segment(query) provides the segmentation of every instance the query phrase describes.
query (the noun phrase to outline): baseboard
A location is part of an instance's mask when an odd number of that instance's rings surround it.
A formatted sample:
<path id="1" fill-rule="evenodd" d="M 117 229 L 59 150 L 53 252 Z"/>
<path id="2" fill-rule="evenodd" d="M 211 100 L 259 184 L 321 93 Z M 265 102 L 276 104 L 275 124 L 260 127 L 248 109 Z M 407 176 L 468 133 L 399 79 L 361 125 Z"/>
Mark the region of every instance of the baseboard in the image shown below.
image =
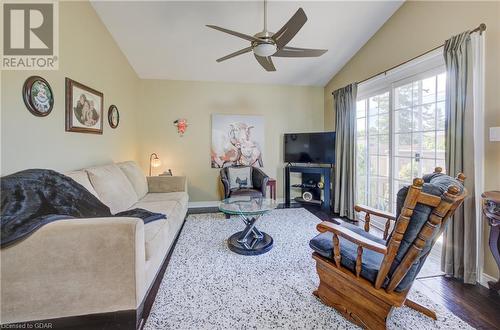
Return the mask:
<path id="1" fill-rule="evenodd" d="M 498 279 L 492 276 L 485 273 L 482 273 L 482 275 L 480 279 L 479 278 L 479 283 L 483 286 L 487 288 L 489 288 L 488 283 L 490 281 L 494 282 L 498 281 Z"/>

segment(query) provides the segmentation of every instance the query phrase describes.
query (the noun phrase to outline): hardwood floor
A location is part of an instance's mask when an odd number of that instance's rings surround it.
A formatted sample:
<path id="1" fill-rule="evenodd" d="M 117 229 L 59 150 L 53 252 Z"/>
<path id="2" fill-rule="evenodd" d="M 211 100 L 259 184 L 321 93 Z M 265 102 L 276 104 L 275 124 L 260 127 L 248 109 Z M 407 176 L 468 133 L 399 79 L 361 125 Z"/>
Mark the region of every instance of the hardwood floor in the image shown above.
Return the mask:
<path id="1" fill-rule="evenodd" d="M 457 316 L 472 326 L 480 330 L 487 329 L 500 329 L 500 295 L 489 290 L 479 284 L 473 285 L 465 284 L 458 280 L 449 278 L 440 275 L 438 276 L 425 277 L 419 276 L 414 283 L 413 287 L 429 297 L 431 300 L 444 306 Z M 305 207 L 312 213 L 322 220 L 337 222 L 338 217 L 314 207 Z M 190 209 L 189 214 L 218 212 L 217 208 L 205 208 L 203 209 Z M 430 258 L 429 262 L 437 262 Z M 362 221 L 359 222 L 363 225 Z"/>
<path id="2" fill-rule="evenodd" d="M 474 327 L 478 329 L 500 329 L 500 296 L 484 287 L 479 284 L 473 285 L 465 284 L 458 280 L 444 277 L 443 275 L 434 277 L 417 279 L 414 284 L 413 287 L 426 295 L 433 301 L 443 305 L 454 314 Z"/>

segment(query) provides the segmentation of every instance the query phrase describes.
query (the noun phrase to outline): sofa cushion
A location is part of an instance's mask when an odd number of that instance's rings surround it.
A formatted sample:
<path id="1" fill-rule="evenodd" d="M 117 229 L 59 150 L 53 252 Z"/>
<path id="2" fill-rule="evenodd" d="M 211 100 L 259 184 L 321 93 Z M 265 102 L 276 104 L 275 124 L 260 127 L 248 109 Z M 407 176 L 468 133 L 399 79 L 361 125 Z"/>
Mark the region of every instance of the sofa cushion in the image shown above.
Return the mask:
<path id="1" fill-rule="evenodd" d="M 81 185 L 91 193 L 98 198 L 99 198 L 98 194 L 97 193 L 89 180 L 88 174 L 84 170 L 80 170 L 78 171 L 74 171 L 64 174 L 69 177 Z"/>
<path id="2" fill-rule="evenodd" d="M 146 257 L 146 261 L 150 260 L 153 257 L 158 253 L 162 253 L 166 248 L 166 233 L 168 230 L 168 219 L 163 219 L 156 221 L 152 222 L 145 225 L 144 230 L 145 247 Z"/>
<path id="3" fill-rule="evenodd" d="M 112 213 L 120 212 L 129 209 L 132 205 L 138 201 L 137 195 L 129 180 L 116 164 L 110 164 L 105 166 L 93 167 L 85 169 L 87 171 L 90 180 L 101 201 L 109 207 Z"/>
<path id="4" fill-rule="evenodd" d="M 170 231 L 169 224 L 170 218 L 175 215 L 176 209 L 180 208 L 179 202 L 175 200 L 165 200 L 161 201 L 152 201 L 150 202 L 140 201 L 131 206 L 130 208 L 142 208 L 154 212 L 165 213 L 168 219 L 162 220 L 158 220 L 150 223 L 145 226 L 145 240 L 146 260 L 149 260 L 158 253 L 163 253 L 165 246 L 164 246 L 169 229 Z"/>
<path id="5" fill-rule="evenodd" d="M 116 163 L 124 173 L 129 180 L 133 187 L 137 195 L 137 198 L 140 199 L 146 195 L 148 191 L 148 185 L 146 177 L 142 171 L 139 167 L 136 162 L 132 161 L 125 161 L 127 162 Z"/>
<path id="6" fill-rule="evenodd" d="M 248 188 L 253 188 L 252 182 L 251 171 L 251 167 L 228 167 L 228 176 L 230 188 L 231 190 L 235 189 Z"/>
<path id="7" fill-rule="evenodd" d="M 360 275 L 364 278 L 374 283 L 378 274 L 384 255 L 367 249 L 363 249 L 362 260 L 362 267 Z M 309 244 L 311 248 L 319 254 L 326 258 L 333 259 L 333 233 L 329 232 L 324 232 L 312 239 Z M 358 245 L 347 240 L 339 236 L 340 251 L 341 253 L 341 264 L 355 273 L 355 269 Z M 381 244 L 385 244 L 384 240 L 364 231 L 360 227 L 360 231 L 356 230 L 357 233 L 371 240 Z M 341 225 L 352 230 L 352 226 L 346 223 Z"/>
<path id="8" fill-rule="evenodd" d="M 257 197 L 262 197 L 262 193 L 260 190 L 252 189 L 248 189 L 245 188 L 236 190 L 230 192 L 230 197 L 244 196 Z"/>
<path id="9" fill-rule="evenodd" d="M 168 201 L 177 201 L 183 206 L 187 205 L 188 201 L 188 194 L 185 192 L 170 192 L 168 193 L 149 193 L 144 196 L 140 201 L 141 202 L 147 202 Z"/>

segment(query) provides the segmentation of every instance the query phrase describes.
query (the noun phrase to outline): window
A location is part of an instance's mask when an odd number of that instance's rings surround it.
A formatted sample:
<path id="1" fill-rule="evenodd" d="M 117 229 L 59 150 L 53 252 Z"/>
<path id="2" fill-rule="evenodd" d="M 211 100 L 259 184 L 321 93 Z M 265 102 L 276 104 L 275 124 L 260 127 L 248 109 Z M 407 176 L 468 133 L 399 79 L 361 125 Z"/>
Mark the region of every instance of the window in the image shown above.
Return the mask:
<path id="1" fill-rule="evenodd" d="M 414 81 L 394 88 L 394 128 L 393 139 L 394 143 L 393 150 L 394 177 L 393 189 L 396 193 L 401 187 L 411 184 L 411 179 L 433 172 L 436 166 L 442 167 L 444 172 L 445 154 L 445 90 L 446 76 L 444 72 L 427 78 Z M 392 203 L 395 210 L 395 198 Z"/>
<path id="2" fill-rule="evenodd" d="M 389 171 L 389 158 L 390 154 L 389 149 L 389 93 L 385 92 L 365 99 L 357 102 L 357 152 L 358 202 L 365 204 L 387 211 L 390 199 L 389 186 L 390 188 Z"/>
<path id="3" fill-rule="evenodd" d="M 436 165 L 444 169 L 445 155 L 445 105 L 446 75 L 443 65 L 439 67 L 401 79 L 401 72 L 396 80 L 388 81 L 387 76 L 380 84 L 373 84 L 358 96 L 356 115 L 357 119 L 356 138 L 357 203 L 392 212 L 396 211 L 396 195 L 401 187 L 411 184 L 412 179 L 434 171 Z"/>

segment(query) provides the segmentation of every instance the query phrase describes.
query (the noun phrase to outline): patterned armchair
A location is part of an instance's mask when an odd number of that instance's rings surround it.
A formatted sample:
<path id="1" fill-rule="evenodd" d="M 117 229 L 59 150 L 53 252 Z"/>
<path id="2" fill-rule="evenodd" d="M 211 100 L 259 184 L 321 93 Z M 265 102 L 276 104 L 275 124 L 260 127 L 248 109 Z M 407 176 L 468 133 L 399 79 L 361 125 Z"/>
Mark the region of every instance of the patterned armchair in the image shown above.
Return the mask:
<path id="1" fill-rule="evenodd" d="M 224 189 L 224 198 L 239 196 L 266 197 L 266 188 L 269 178 L 263 171 L 258 168 L 254 167 L 250 167 L 250 172 L 252 184 L 253 188 L 242 188 L 230 189 L 229 170 L 230 166 L 225 168 L 221 169 L 220 173 L 221 181 L 223 185 Z M 244 168 L 250 166 L 235 166 L 235 168 Z"/>
<path id="2" fill-rule="evenodd" d="M 386 320 L 393 308 L 405 305 L 435 319 L 435 312 L 407 298 L 410 289 L 432 248 L 435 241 L 443 231 L 455 211 L 462 203 L 467 193 L 463 185 L 465 177 L 461 172 L 456 179 L 441 173 L 440 168 L 436 168 L 435 173 L 414 179 L 412 185 L 401 189 L 397 196 L 397 211 L 395 216 L 391 214 L 364 206 L 356 206 L 355 211 L 366 213 L 364 228 L 348 224 L 338 225 L 328 222 L 322 222 L 316 227 L 321 233 L 310 241 L 310 247 L 314 250 L 313 257 L 316 261 L 320 284 L 314 294 L 324 303 L 336 309 L 352 322 L 366 329 L 386 329 Z M 385 218 L 386 224 L 383 239 L 369 233 L 370 225 L 370 214 Z M 388 230 L 392 227 L 392 233 Z"/>

